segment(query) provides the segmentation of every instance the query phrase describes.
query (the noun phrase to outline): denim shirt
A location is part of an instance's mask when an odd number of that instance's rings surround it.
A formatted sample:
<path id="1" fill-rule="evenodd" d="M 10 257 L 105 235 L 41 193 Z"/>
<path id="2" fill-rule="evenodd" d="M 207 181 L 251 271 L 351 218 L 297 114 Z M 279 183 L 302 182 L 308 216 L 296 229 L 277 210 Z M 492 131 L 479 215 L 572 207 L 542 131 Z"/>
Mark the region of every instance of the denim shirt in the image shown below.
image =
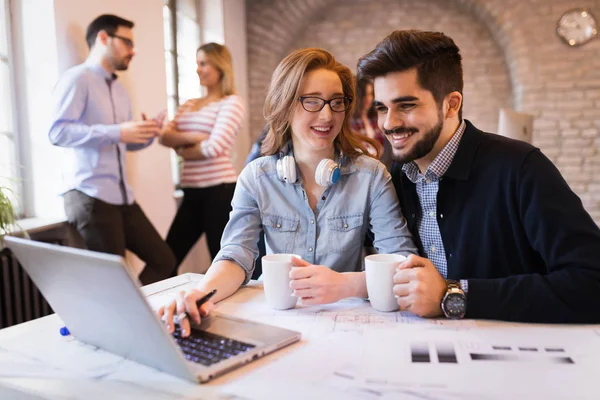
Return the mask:
<path id="1" fill-rule="evenodd" d="M 326 189 L 313 211 L 309 204 L 302 180 L 298 179 L 296 183 L 286 183 L 278 178 L 276 167 L 278 156 L 262 157 L 248 164 L 240 174 L 233 198 L 230 219 L 223 233 L 220 250 L 213 262 L 228 260 L 238 263 L 246 272 L 245 284 L 250 280 L 258 253 L 257 243 L 260 231 L 264 230 L 267 254 L 282 253 L 295 253 L 312 264 L 325 265 L 338 272 L 362 271 L 362 251 L 366 233 L 370 228 L 374 235 L 374 247 L 381 253 L 417 254 L 417 250 L 401 211 L 391 178 L 384 165 L 377 160 L 363 155 L 352 160 L 345 156 L 342 164 L 340 180 Z"/>

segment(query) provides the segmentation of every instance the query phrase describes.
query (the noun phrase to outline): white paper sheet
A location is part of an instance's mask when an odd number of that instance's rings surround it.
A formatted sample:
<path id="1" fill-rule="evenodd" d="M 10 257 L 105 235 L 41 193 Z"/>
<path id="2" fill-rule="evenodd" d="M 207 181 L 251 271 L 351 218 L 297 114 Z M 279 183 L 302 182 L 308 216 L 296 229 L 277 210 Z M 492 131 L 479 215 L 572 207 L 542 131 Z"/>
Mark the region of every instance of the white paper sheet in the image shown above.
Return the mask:
<path id="1" fill-rule="evenodd" d="M 388 384 L 371 384 L 362 379 L 360 362 L 364 343 L 364 336 L 354 333 L 334 333 L 324 340 L 312 343 L 264 367 L 254 371 L 252 375 L 243 378 L 223 387 L 222 394 L 241 396 L 254 400 L 286 399 L 293 400 L 330 400 L 334 399 L 369 400 L 413 399 L 418 400 L 428 399 L 487 400 L 495 397 L 475 395 L 445 388 L 421 387 L 417 385 L 400 387 Z"/>
<path id="2" fill-rule="evenodd" d="M 422 326 L 383 330 L 370 330 L 364 337 L 364 346 L 360 363 L 362 370 L 360 374 L 367 384 L 389 388 L 427 388 L 476 395 L 494 394 L 500 397 L 521 398 L 564 398 L 593 399 L 597 398 L 595 379 L 600 351 L 600 338 L 593 331 L 576 328 L 524 328 L 520 327 L 482 328 L 474 330 L 452 330 Z"/>
<path id="3" fill-rule="evenodd" d="M 256 370 L 250 375 L 224 387 L 222 393 L 228 395 L 234 395 L 254 400 L 273 399 L 300 400 L 330 400 L 334 398 L 342 398 L 350 400 L 360 400 L 373 398 L 368 394 L 362 394 L 356 390 L 357 376 L 356 354 L 351 350 L 358 334 L 352 333 L 336 333 L 321 341 L 307 345 L 292 353 L 276 361 Z"/>
<path id="4" fill-rule="evenodd" d="M 367 330 L 373 328 L 395 328 L 400 325 L 411 325 L 416 324 L 439 325 L 464 329 L 476 327 L 475 321 L 454 321 L 443 319 L 424 319 L 410 313 L 402 312 L 381 312 L 373 309 L 368 301 L 355 298 L 344 299 L 336 303 L 316 306 L 304 306 L 300 304 L 293 309 L 287 310 L 273 310 L 267 303 L 262 288 L 258 282 L 251 287 L 246 287 L 241 289 L 224 303 L 219 303 L 215 309 L 216 311 L 241 318 L 245 318 L 301 332 L 305 340 L 319 339 L 332 333 L 341 332 L 353 332 L 362 334 Z"/>
<path id="5" fill-rule="evenodd" d="M 225 394 L 243 396 L 256 400 L 277 398 L 296 399 L 329 399 L 336 398 L 368 400 L 393 399 L 482 399 L 597 399 L 595 379 L 600 351 L 600 338 L 594 331 L 576 328 L 521 328 L 508 327 L 496 329 L 459 330 L 426 325 L 413 326 L 401 326 L 396 329 L 370 329 L 365 334 L 351 333 L 333 333 L 326 338 L 307 345 L 223 388 Z M 475 354 L 483 358 L 473 359 L 470 354 Z"/>

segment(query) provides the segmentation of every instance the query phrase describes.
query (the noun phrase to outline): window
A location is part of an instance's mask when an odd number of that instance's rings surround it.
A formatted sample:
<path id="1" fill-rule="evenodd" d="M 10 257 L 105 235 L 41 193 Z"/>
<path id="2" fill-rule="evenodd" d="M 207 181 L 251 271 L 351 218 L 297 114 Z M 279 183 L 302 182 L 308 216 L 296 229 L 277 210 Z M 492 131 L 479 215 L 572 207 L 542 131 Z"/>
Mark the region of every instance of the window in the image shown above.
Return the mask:
<path id="1" fill-rule="evenodd" d="M 173 117 L 178 106 L 190 98 L 197 97 L 201 94 L 201 89 L 196 72 L 196 52 L 200 42 L 200 32 L 196 7 L 194 0 L 164 0 L 163 17 L 165 37 L 164 43 L 167 80 L 168 110 L 169 119 Z M 173 151 L 173 179 L 175 183 L 179 184 L 179 160 Z"/>
<path id="2" fill-rule="evenodd" d="M 21 209 L 18 196 L 20 185 L 19 181 L 20 177 L 20 172 L 17 167 L 18 163 L 15 130 L 15 114 L 12 82 L 15 82 L 11 75 L 11 53 L 9 0 L 0 0 L 0 187 L 9 188 L 7 194 L 11 200 L 18 214 Z"/>
<path id="3" fill-rule="evenodd" d="M 198 97 L 200 90 L 199 82 L 196 73 L 196 51 L 199 46 L 200 38 L 199 25 L 197 19 L 195 1 L 175 0 L 165 0 L 163 8 L 163 16 L 165 36 L 165 56 L 167 75 L 167 92 L 169 99 L 169 114 L 173 115 L 178 105 L 193 97 Z"/>

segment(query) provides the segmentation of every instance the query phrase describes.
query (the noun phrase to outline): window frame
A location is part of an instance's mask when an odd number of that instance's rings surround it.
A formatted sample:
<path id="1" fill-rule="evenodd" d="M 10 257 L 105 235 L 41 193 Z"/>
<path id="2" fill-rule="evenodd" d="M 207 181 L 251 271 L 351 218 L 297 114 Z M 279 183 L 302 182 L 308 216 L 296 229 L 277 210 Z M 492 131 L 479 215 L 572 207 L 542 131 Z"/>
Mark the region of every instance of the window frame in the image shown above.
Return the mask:
<path id="1" fill-rule="evenodd" d="M 14 166 L 9 165 L 6 170 L 12 175 L 4 177 L 0 175 L 0 186 L 6 187 L 7 186 L 13 191 L 11 200 L 17 220 L 26 216 L 25 207 L 26 205 L 24 181 L 23 160 L 26 158 L 24 152 L 25 150 L 21 140 L 18 107 L 18 99 L 16 93 L 16 84 L 19 77 L 17 76 L 15 48 L 15 33 L 13 29 L 13 20 L 14 16 L 12 0 L 1 0 L 0 6 L 4 9 L 3 15 L 5 20 L 0 21 L 0 29 L 5 29 L 6 47 L 6 55 L 0 53 L 0 63 L 6 63 L 8 71 L 8 79 L 7 86 L 9 93 L 9 113 L 11 117 L 11 132 L 0 132 L 0 135 L 7 137 L 12 141 Z M 8 183 L 12 181 L 12 186 Z M 5 106 L 0 104 L 1 107 Z"/>
<path id="2" fill-rule="evenodd" d="M 163 14 L 165 9 L 169 10 L 168 26 L 164 26 L 165 32 L 165 61 L 167 73 L 167 100 L 168 114 L 169 118 L 173 118 L 177 109 L 182 102 L 187 99 L 182 99 L 180 89 L 181 77 L 179 61 L 182 56 L 179 51 L 178 34 L 178 18 L 183 18 L 188 19 L 196 24 L 198 31 L 197 44 L 201 44 L 200 23 L 196 7 L 193 18 L 189 14 L 179 10 L 178 2 L 182 0 L 163 0 Z M 180 179 L 180 170 L 182 159 L 172 151 L 172 178 L 177 190 L 179 189 Z M 168 43 L 166 38 L 167 28 L 170 32 L 170 43 Z M 199 90 L 198 94 L 202 95 L 202 88 L 198 86 Z M 172 87 L 169 87 L 171 82 Z"/>

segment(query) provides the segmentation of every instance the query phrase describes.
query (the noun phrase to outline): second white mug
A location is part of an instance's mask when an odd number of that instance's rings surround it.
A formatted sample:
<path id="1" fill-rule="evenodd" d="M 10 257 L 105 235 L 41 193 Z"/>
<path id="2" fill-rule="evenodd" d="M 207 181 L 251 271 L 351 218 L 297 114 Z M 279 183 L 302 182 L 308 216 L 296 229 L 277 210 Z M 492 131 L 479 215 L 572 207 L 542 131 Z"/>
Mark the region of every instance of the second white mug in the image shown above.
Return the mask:
<path id="1" fill-rule="evenodd" d="M 386 312 L 395 311 L 400 309 L 393 291 L 394 282 L 393 277 L 399 264 L 407 258 L 405 256 L 397 254 L 376 254 L 365 257 L 366 281 L 369 299 L 373 308 L 377 310 Z"/>

